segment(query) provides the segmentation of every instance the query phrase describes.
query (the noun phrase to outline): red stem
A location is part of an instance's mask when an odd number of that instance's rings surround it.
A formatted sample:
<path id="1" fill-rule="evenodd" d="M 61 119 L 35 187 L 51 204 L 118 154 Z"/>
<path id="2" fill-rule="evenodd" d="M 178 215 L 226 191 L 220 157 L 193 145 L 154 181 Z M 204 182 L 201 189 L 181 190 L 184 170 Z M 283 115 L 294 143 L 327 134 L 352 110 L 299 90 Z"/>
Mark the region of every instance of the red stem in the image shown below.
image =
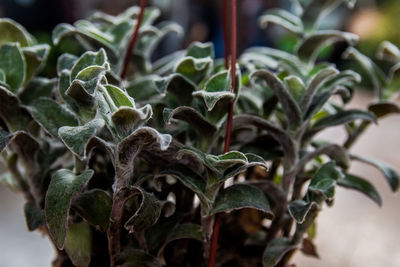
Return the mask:
<path id="1" fill-rule="evenodd" d="M 128 69 L 130 60 L 132 56 L 136 41 L 138 37 L 139 33 L 139 29 L 142 22 L 144 11 L 147 4 L 147 0 L 141 0 L 140 9 L 137 20 L 134 30 L 134 32 L 131 39 L 124 59 L 122 73 L 121 71 L 120 77 L 121 79 L 125 79 Z"/>
<path id="2" fill-rule="evenodd" d="M 235 94 L 236 82 L 236 75 L 237 39 L 237 29 L 236 20 L 237 22 L 236 13 L 237 15 L 236 6 L 236 0 L 231 0 L 231 25 L 232 29 L 231 36 L 231 64 L 230 68 L 231 80 L 231 92 Z M 217 246 L 220 226 L 221 222 L 221 218 L 220 214 L 217 214 L 216 217 L 212 236 L 209 256 L 208 267 L 214 267 L 215 265 Z M 231 100 L 229 107 L 229 111 L 227 121 L 225 140 L 224 153 L 228 152 L 230 149 L 230 141 L 231 135 L 232 123 L 234 104 L 234 100 Z M 224 0 L 224 26 L 225 56 L 225 63 L 226 69 L 229 61 L 228 59 L 227 46 L 228 48 L 227 40 L 228 42 L 227 25 L 227 0 Z M 220 187 L 223 188 L 224 184 Z"/>

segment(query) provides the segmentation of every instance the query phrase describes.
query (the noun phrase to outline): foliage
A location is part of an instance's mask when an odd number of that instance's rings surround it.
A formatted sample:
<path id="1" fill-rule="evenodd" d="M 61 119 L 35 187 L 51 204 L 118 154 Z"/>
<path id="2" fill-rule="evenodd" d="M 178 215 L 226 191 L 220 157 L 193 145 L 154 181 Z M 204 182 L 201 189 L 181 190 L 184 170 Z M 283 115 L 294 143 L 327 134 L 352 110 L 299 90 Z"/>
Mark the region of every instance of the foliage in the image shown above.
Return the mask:
<path id="1" fill-rule="evenodd" d="M 139 8 L 134 7 L 117 16 L 97 13 L 72 25 L 62 24 L 53 30 L 53 45 L 58 45 L 67 39 L 74 39 L 86 52 L 80 55 L 64 54 L 58 58 L 56 78 L 38 76 L 51 47 L 40 44 L 19 24 L 9 19 L 1 19 L 0 60 L 0 150 L 9 171 L 1 181 L 23 193 L 26 199 L 25 214 L 29 230 L 40 230 L 48 235 L 59 251 L 53 266 L 171 266 L 204 266 L 216 214 L 223 214 L 217 261 L 220 266 L 284 266 L 305 241 L 313 248 L 311 230 L 324 203 L 331 204 L 338 186 L 359 191 L 381 206 L 381 198 L 371 182 L 348 172 L 352 160 L 360 161 L 379 168 L 394 192 L 399 188 L 398 173 L 386 163 L 349 153 L 349 148 L 370 124 L 387 115 L 400 112 L 399 106 L 390 100 L 399 87 L 400 50 L 392 44 L 384 43 L 379 50 L 379 56 L 394 63 L 388 76 L 374 62 L 353 48 L 358 36 L 346 32 L 318 29 L 319 21 L 342 2 L 353 5 L 355 1 L 313 1 L 299 0 L 294 2 L 296 13 L 277 9 L 267 11 L 260 19 L 260 24 L 275 23 L 294 33 L 298 40 L 297 50 L 292 53 L 266 47 L 251 47 L 240 56 L 236 76 L 236 95 L 230 91 L 231 77 L 214 55 L 212 43 L 193 43 L 186 49 L 152 62 L 151 54 L 165 35 L 171 32 L 181 33 L 179 26 L 170 22 L 153 25 L 160 13 L 156 8 L 146 8 L 131 62 L 131 73 L 125 81 L 119 78 L 133 27 L 137 22 Z M 369 76 L 363 77 L 351 70 L 340 70 L 332 63 L 317 60 L 321 49 L 336 42 L 346 42 L 349 47 L 343 55 L 358 62 Z M 346 105 L 360 79 L 371 79 L 378 98 L 365 110 L 347 109 Z M 317 134 L 327 128 L 341 125 L 347 130 L 347 139 L 343 145 L 320 140 Z M 222 153 L 229 104 L 232 100 L 235 104 L 231 144 L 233 151 Z M 315 251 L 302 250 L 312 256 L 317 255 Z M 331 98 L 339 94 L 341 101 Z M 224 183 L 231 185 L 221 190 Z"/>

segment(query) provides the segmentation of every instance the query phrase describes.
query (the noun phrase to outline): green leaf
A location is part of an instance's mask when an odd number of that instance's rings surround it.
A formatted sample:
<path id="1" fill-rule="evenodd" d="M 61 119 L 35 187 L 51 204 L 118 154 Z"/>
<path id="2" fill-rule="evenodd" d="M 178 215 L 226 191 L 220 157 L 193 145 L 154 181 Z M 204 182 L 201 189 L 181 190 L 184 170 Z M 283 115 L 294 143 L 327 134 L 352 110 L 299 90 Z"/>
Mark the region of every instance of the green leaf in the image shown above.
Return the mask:
<path id="1" fill-rule="evenodd" d="M 197 84 L 203 80 L 208 74 L 211 70 L 213 65 L 213 61 L 210 57 L 202 58 L 196 58 L 189 56 L 190 57 L 185 57 L 179 60 L 176 65 L 174 72 L 181 74 L 195 84 Z"/>
<path id="2" fill-rule="evenodd" d="M 214 136 L 217 131 L 217 127 L 210 122 L 202 115 L 198 111 L 191 107 L 185 106 L 181 106 L 173 110 L 165 108 L 163 112 L 164 120 L 167 124 L 170 124 L 172 119 L 182 120 L 186 122 L 198 132 L 201 136 L 205 136 L 210 137 Z"/>
<path id="3" fill-rule="evenodd" d="M 266 28 L 268 24 L 269 23 L 273 23 L 279 25 L 293 33 L 300 34 L 304 33 L 303 32 L 303 27 L 301 19 L 295 15 L 286 11 L 287 10 L 279 9 L 270 9 L 260 17 L 259 20 L 261 27 Z"/>
<path id="4" fill-rule="evenodd" d="M 304 76 L 304 72 L 306 71 L 302 62 L 296 56 L 284 51 L 267 47 L 253 47 L 248 49 L 247 48 L 246 52 L 250 52 L 255 54 L 255 56 L 258 54 L 265 56 L 270 57 L 276 60 L 280 67 L 287 71 L 291 74 L 298 76 Z M 275 67 L 271 69 L 275 69 L 278 67 Z"/>
<path id="5" fill-rule="evenodd" d="M 1 34 L 0 39 L 0 47 L 6 43 L 18 43 L 22 47 L 33 45 L 33 37 L 25 30 L 23 26 L 11 19 L 7 18 L 0 18 L 0 30 Z"/>
<path id="6" fill-rule="evenodd" d="M 227 71 L 222 71 L 212 76 L 206 83 L 203 90 L 194 91 L 192 95 L 201 97 L 204 101 L 208 110 L 209 111 L 213 110 L 217 103 L 222 100 L 229 101 L 235 98 L 235 94 L 231 92 L 230 87 L 231 89 L 231 84 L 230 73 Z"/>
<path id="7" fill-rule="evenodd" d="M 169 167 L 158 175 L 154 178 L 158 179 L 161 177 L 165 177 L 169 175 L 175 178 L 181 182 L 185 186 L 196 194 L 199 198 L 202 203 L 209 203 L 210 201 L 205 194 L 206 187 L 206 183 L 204 180 L 204 178 L 186 166 L 180 164 L 176 164 Z"/>
<path id="8" fill-rule="evenodd" d="M 204 241 L 204 239 L 201 226 L 197 224 L 188 223 L 184 223 L 179 225 L 172 229 L 168 235 L 164 243 L 158 251 L 157 256 L 158 259 L 162 258 L 163 253 L 166 246 L 170 243 L 176 240 L 183 239 L 192 239 L 200 241 Z"/>
<path id="9" fill-rule="evenodd" d="M 299 77 L 292 75 L 291 75 L 284 78 L 284 82 L 286 86 L 290 91 L 291 94 L 297 103 L 299 104 L 302 97 L 306 90 L 306 88 L 303 82 Z"/>
<path id="10" fill-rule="evenodd" d="M 89 66 L 82 70 L 77 74 L 76 78 L 72 80 L 72 82 L 69 87 L 65 94 L 71 97 L 78 103 L 82 106 L 94 106 L 94 92 L 98 87 L 104 78 L 106 71 L 105 67 L 97 66 Z"/>
<path id="11" fill-rule="evenodd" d="M 333 199 L 335 192 L 335 187 L 338 179 L 342 178 L 342 173 L 338 171 L 335 167 L 335 162 L 328 162 L 320 167 L 311 180 L 308 190 L 317 194 L 318 195 L 322 195 L 323 198 L 328 199 Z"/>
<path id="12" fill-rule="evenodd" d="M 257 116 L 249 115 L 236 115 L 233 119 L 232 125 L 233 132 L 238 129 L 252 125 L 253 125 L 260 129 L 266 130 L 282 147 L 288 160 L 293 161 L 296 156 L 294 150 L 294 145 L 292 140 L 284 130 Z"/>
<path id="13" fill-rule="evenodd" d="M 0 152 L 4 150 L 8 146 L 12 143 L 12 149 L 18 156 L 22 161 L 25 166 L 28 170 L 26 169 L 27 175 L 31 170 L 28 169 L 34 168 L 36 161 L 36 155 L 39 150 L 40 146 L 36 139 L 26 132 L 18 131 L 12 134 L 7 132 L 0 129 Z"/>
<path id="14" fill-rule="evenodd" d="M 130 134 L 136 129 L 147 123 L 148 120 L 152 117 L 153 113 L 151 106 L 147 104 L 143 107 L 138 109 L 134 108 L 126 107 L 122 107 L 117 110 L 111 117 L 112 121 L 115 126 L 116 130 L 122 137 L 126 137 Z"/>
<path id="15" fill-rule="evenodd" d="M 368 57 L 364 55 L 354 48 L 350 47 L 343 53 L 343 57 L 346 59 L 353 59 L 360 64 L 360 65 L 364 70 L 367 73 L 368 77 L 372 83 L 373 86 L 377 95 L 377 97 L 381 98 L 382 96 L 382 88 L 386 86 L 387 82 L 387 78 L 383 71 Z"/>
<path id="16" fill-rule="evenodd" d="M 95 119 L 82 126 L 73 127 L 65 126 L 61 127 L 58 131 L 58 135 L 69 150 L 76 155 L 81 159 L 86 159 L 86 146 L 90 138 L 92 138 L 100 129 L 104 127 L 104 120 L 100 119 Z"/>
<path id="17" fill-rule="evenodd" d="M 354 45 L 358 40 L 358 36 L 354 34 L 348 32 L 344 32 L 332 30 L 327 30 L 323 31 L 318 31 L 310 35 L 303 40 L 299 45 L 296 52 L 299 57 L 303 62 L 310 63 L 315 62 L 318 55 L 322 48 L 335 42 L 346 42 L 350 45 Z"/>
<path id="18" fill-rule="evenodd" d="M 154 257 L 144 251 L 138 249 L 128 248 L 127 248 L 120 253 L 118 262 L 120 262 L 117 267 L 130 267 L 134 266 L 149 267 L 160 267 L 162 266 L 160 262 Z"/>
<path id="19" fill-rule="evenodd" d="M 340 94 L 343 98 L 349 98 L 351 95 L 350 90 L 345 87 L 340 86 L 332 88 L 329 90 L 325 90 L 321 93 L 314 96 L 312 101 L 308 109 L 304 114 L 304 120 L 311 118 L 317 113 L 321 110 L 321 109 L 327 102 L 330 98 L 332 96 L 336 94 Z"/>
<path id="20" fill-rule="evenodd" d="M 19 97 L 21 101 L 24 105 L 28 105 L 35 101 L 39 98 L 42 97 L 46 97 L 50 98 L 52 95 L 54 87 L 55 88 L 57 81 L 57 79 L 50 79 L 38 77 L 35 77 L 27 86 L 22 92 Z"/>
<path id="21" fill-rule="evenodd" d="M 400 60 L 400 50 L 397 46 L 392 43 L 388 41 L 383 41 L 380 45 L 377 52 L 377 58 L 381 60 L 386 60 L 393 63 L 398 63 Z"/>
<path id="22" fill-rule="evenodd" d="M 158 75 L 165 75 L 169 73 L 171 73 L 179 59 L 180 59 L 185 56 L 185 51 L 180 50 L 167 55 L 153 62 L 152 67 L 153 72 Z"/>
<path id="23" fill-rule="evenodd" d="M 90 66 L 98 66 L 103 67 L 106 69 L 110 68 L 109 67 L 107 61 L 107 57 L 106 53 L 104 49 L 100 49 L 99 51 L 95 52 L 89 51 L 84 53 L 75 63 L 71 70 L 71 81 L 76 78 L 77 78 L 78 74 L 84 69 Z"/>
<path id="24" fill-rule="evenodd" d="M 156 27 L 145 26 L 143 25 L 140 29 L 140 34 L 136 43 L 134 53 L 138 55 L 142 55 L 146 60 L 150 60 L 150 58 L 154 50 L 157 46 L 162 40 L 166 36 L 170 33 L 175 33 L 180 37 L 183 33 L 183 29 L 179 24 L 172 22 L 167 21 L 159 23 Z"/>
<path id="25" fill-rule="evenodd" d="M 392 102 L 386 101 L 379 101 L 381 102 L 371 104 L 368 106 L 368 110 L 372 112 L 376 117 L 378 119 L 379 119 L 391 114 L 396 114 L 400 113 L 400 108 L 398 104 Z"/>
<path id="26" fill-rule="evenodd" d="M 60 75 L 63 70 L 71 70 L 72 68 L 75 64 L 78 59 L 78 57 L 74 55 L 67 53 L 65 53 L 58 57 L 57 62 L 57 74 Z"/>
<path id="27" fill-rule="evenodd" d="M 18 44 L 14 43 L 4 44 L 0 47 L 0 68 L 4 73 L 6 77 L 6 82 L 10 87 L 12 92 L 15 93 L 20 89 L 23 84 L 25 80 L 26 74 L 26 64 L 25 59 L 21 50 Z"/>
<path id="28" fill-rule="evenodd" d="M 379 161 L 380 160 L 373 159 L 357 156 L 352 155 L 351 159 L 363 162 L 367 164 L 375 167 L 380 170 L 385 177 L 391 188 L 393 192 L 397 191 L 399 187 L 399 175 L 395 169 L 394 167 L 387 163 Z"/>
<path id="29" fill-rule="evenodd" d="M 291 243 L 291 241 L 287 238 L 276 238 L 268 244 L 263 254 L 263 266 L 266 267 L 273 267 L 282 259 L 285 254 L 297 248 L 297 246 Z"/>
<path id="30" fill-rule="evenodd" d="M 1 101 L 0 110 L 0 116 L 2 120 L 6 123 L 9 130 L 14 131 L 21 130 L 25 130 L 28 124 L 31 120 L 31 117 L 28 112 L 20 107 L 20 102 L 18 98 L 11 92 L 5 88 L 0 85 L 0 97 Z"/>
<path id="31" fill-rule="evenodd" d="M 319 209 L 317 203 L 313 202 L 307 202 L 303 200 L 296 200 L 288 204 L 288 211 L 294 220 L 295 219 L 298 224 L 300 224 L 304 223 L 307 216 L 307 215 L 311 209 Z"/>
<path id="32" fill-rule="evenodd" d="M 79 222 L 81 223 L 72 224 L 68 226 L 68 230 L 66 236 L 65 245 L 65 249 L 74 266 L 79 267 L 88 267 L 90 263 L 91 259 L 92 247 L 92 233 L 89 225 L 84 222 Z"/>
<path id="33" fill-rule="evenodd" d="M 48 226 L 49 233 L 57 248 L 62 249 L 66 238 L 69 212 L 72 200 L 75 194 L 83 189 L 94 174 L 94 170 L 87 170 L 78 176 L 71 171 L 66 169 L 60 169 L 53 175 L 48 188 L 45 201 L 45 209 L 47 226 Z"/>
<path id="34" fill-rule="evenodd" d="M 252 78 L 256 77 L 265 80 L 270 88 L 274 91 L 275 95 L 277 96 L 282 107 L 286 115 L 289 124 L 293 127 L 299 126 L 302 120 L 301 111 L 299 107 L 293 97 L 283 83 L 279 79 L 276 75 L 266 70 L 260 70 L 252 73 L 251 76 Z"/>
<path id="35" fill-rule="evenodd" d="M 217 103 L 221 102 L 227 102 L 231 101 L 235 98 L 235 94 L 234 94 L 230 92 L 208 92 L 203 90 L 200 90 L 193 92 L 193 96 L 201 97 L 206 105 L 208 111 L 211 111 L 216 107 Z"/>
<path id="36" fill-rule="evenodd" d="M 117 108 L 122 106 L 134 108 L 134 102 L 132 98 L 125 92 L 121 89 L 115 86 L 111 85 L 106 85 L 104 86 L 107 91 L 108 94 L 111 98 L 114 104 Z"/>
<path id="37" fill-rule="evenodd" d="M 247 163 L 243 164 L 237 164 L 225 170 L 222 177 L 223 182 L 224 181 L 229 178 L 234 177 L 242 173 L 251 167 L 258 166 L 262 167 L 266 170 L 268 169 L 264 159 L 261 157 L 257 155 L 249 153 L 246 153 L 245 156 L 247 159 Z"/>
<path id="38" fill-rule="evenodd" d="M 24 206 L 24 212 L 27 226 L 29 230 L 29 231 L 33 231 L 42 226 L 46 223 L 45 217 L 45 213 L 43 209 L 38 208 L 35 204 L 27 202 Z"/>
<path id="39" fill-rule="evenodd" d="M 372 113 L 360 110 L 350 109 L 352 110 L 345 110 L 339 111 L 335 114 L 324 117 L 315 122 L 310 131 L 311 134 L 314 134 L 328 127 L 336 126 L 348 123 L 357 120 L 364 120 L 376 123 L 376 118 Z"/>
<path id="40" fill-rule="evenodd" d="M 268 69 L 275 70 L 278 68 L 279 64 L 277 60 L 270 55 L 264 55 L 260 53 L 255 52 L 251 52 L 251 48 L 247 50 L 241 55 L 240 56 L 239 61 L 250 70 L 253 71 L 257 69 Z"/>
<path id="41" fill-rule="evenodd" d="M 108 229 L 110 222 L 110 217 L 112 205 L 112 200 L 110 196 L 104 191 L 99 189 L 94 189 L 89 191 L 77 194 L 72 203 L 72 207 L 84 220 L 97 229 L 104 232 Z"/>
<path id="42" fill-rule="evenodd" d="M 255 209 L 259 210 L 265 213 L 269 218 L 273 218 L 273 215 L 269 205 L 269 203 L 264 194 L 261 190 L 256 187 L 250 185 L 242 184 L 235 184 L 223 190 L 218 194 L 210 214 L 211 215 L 222 212 L 230 212 L 233 210 L 248 208 Z"/>
<path id="43" fill-rule="evenodd" d="M 171 135 L 165 134 L 161 134 L 153 128 L 147 127 L 141 127 L 133 132 L 132 134 L 124 139 L 119 143 L 117 148 L 116 167 L 116 175 L 122 179 L 131 179 L 133 172 L 133 159 L 137 156 L 138 152 L 150 154 L 153 161 L 157 157 L 165 158 L 163 156 L 164 154 L 166 158 L 170 157 L 168 149 L 171 143 L 172 139 Z"/>
<path id="44" fill-rule="evenodd" d="M 355 190 L 365 195 L 371 199 L 380 206 L 382 205 L 382 200 L 379 194 L 375 188 L 371 183 L 364 179 L 350 174 L 346 174 L 344 178 L 342 178 L 337 181 L 338 185 L 343 187 L 346 188 Z"/>
<path id="45" fill-rule="evenodd" d="M 208 58 L 206 57 L 214 58 L 214 48 L 212 43 L 211 42 L 203 43 L 198 42 L 194 42 L 187 48 L 185 56 L 189 57 L 198 58 Z"/>
<path id="46" fill-rule="evenodd" d="M 62 99 L 69 107 L 76 112 L 79 112 L 79 107 L 76 101 L 71 97 L 66 94 L 66 93 L 70 86 L 70 71 L 65 69 L 64 68 L 59 75 L 58 86 L 58 90 L 60 95 Z M 81 99 L 79 100 L 83 100 L 85 99 Z"/>
<path id="47" fill-rule="evenodd" d="M 356 0 L 302 0 L 298 0 L 298 2 L 302 3 L 304 7 L 300 9 L 302 9 L 302 19 L 307 29 L 311 28 L 311 30 L 318 27 L 320 21 L 330 13 L 342 3 L 345 2 L 349 8 L 354 7 Z"/>
<path id="48" fill-rule="evenodd" d="M 398 62 L 398 63 L 391 67 L 389 73 L 389 82 L 383 92 L 383 99 L 389 99 L 391 98 L 399 91 L 400 87 L 400 62 Z"/>
<path id="49" fill-rule="evenodd" d="M 323 83 L 325 81 L 333 76 L 335 76 L 339 74 L 339 72 L 336 68 L 330 67 L 321 70 L 312 77 L 311 78 L 309 84 L 305 93 L 302 99 L 300 106 L 301 110 L 302 110 L 306 111 L 309 107 L 317 91 Z"/>
<path id="50" fill-rule="evenodd" d="M 29 80 L 41 70 L 48 56 L 50 50 L 50 46 L 46 44 L 40 44 L 42 45 L 37 45 L 29 47 L 25 47 L 21 49 L 25 58 L 26 65 L 25 86 L 29 81 Z"/>
<path id="51" fill-rule="evenodd" d="M 64 107 L 60 105 L 51 99 L 47 98 L 39 98 L 28 107 L 29 111 L 37 122 L 49 133 L 53 136 L 57 138 L 59 128 L 66 126 L 78 126 L 79 122 L 73 113 Z"/>
<path id="52" fill-rule="evenodd" d="M 150 86 L 155 88 L 162 96 L 168 97 L 173 96 L 176 101 L 181 105 L 191 105 L 192 101 L 192 92 L 195 90 L 196 86 L 186 78 L 180 74 L 172 73 L 174 74 L 169 75 L 165 77 L 153 76 L 151 75 L 147 77 L 153 81 Z M 143 93 L 150 89 L 145 85 L 143 83 L 140 89 Z M 146 82 L 146 79 L 141 80 Z"/>
<path id="53" fill-rule="evenodd" d="M 52 40 L 54 45 L 58 45 L 62 38 L 64 38 L 67 34 L 75 31 L 75 28 L 72 26 L 68 24 L 64 23 L 60 23 L 53 29 L 52 34 Z"/>
<path id="54" fill-rule="evenodd" d="M 156 223 L 161 215 L 162 203 L 155 197 L 153 193 L 149 193 L 138 187 L 132 187 L 132 189 L 139 191 L 142 197 L 140 205 L 136 212 L 125 222 L 124 227 L 131 233 L 138 233 L 150 227 Z"/>

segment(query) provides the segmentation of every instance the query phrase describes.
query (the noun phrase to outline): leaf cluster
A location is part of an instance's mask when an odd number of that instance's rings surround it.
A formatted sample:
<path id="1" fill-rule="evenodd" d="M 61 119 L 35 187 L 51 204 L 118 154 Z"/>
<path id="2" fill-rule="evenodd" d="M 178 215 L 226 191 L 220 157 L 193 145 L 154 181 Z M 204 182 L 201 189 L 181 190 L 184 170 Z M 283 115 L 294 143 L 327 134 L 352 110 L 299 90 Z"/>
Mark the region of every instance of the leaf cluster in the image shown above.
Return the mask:
<path id="1" fill-rule="evenodd" d="M 360 161 L 379 168 L 394 192 L 399 188 L 399 176 L 392 166 L 377 160 L 351 154 L 350 147 L 369 125 L 386 115 L 399 112 L 399 106 L 390 100 L 399 89 L 400 49 L 385 41 L 379 50 L 379 57 L 394 63 L 388 76 L 370 59 L 353 48 L 358 38 L 354 34 L 333 30 L 318 30 L 318 21 L 343 2 L 353 6 L 354 1 L 327 0 L 323 1 L 297 0 L 293 2 L 297 13 L 276 9 L 267 11 L 259 20 L 262 27 L 274 22 L 297 35 L 297 49 L 292 53 L 266 47 L 251 47 L 238 58 L 235 94 L 231 90 L 231 74 L 214 55 L 212 43 L 193 43 L 188 48 L 168 55 L 156 61 L 151 60 L 152 53 L 164 37 L 171 32 L 181 33 L 180 27 L 172 22 L 155 23 L 161 12 L 155 7 L 146 8 L 143 22 L 130 64 L 131 70 L 127 79 L 121 80 L 119 76 L 129 41 L 140 10 L 134 6 L 118 16 L 97 13 L 72 25 L 60 24 L 52 32 L 55 47 L 70 38 L 76 41 L 85 52 L 77 55 L 65 53 L 57 61 L 57 78 L 39 76 L 51 46 L 40 44 L 20 25 L 9 19 L 0 19 L 0 67 L 0 149 L 8 171 L 1 180 L 26 197 L 25 214 L 29 230 L 40 230 L 48 235 L 59 251 L 53 266 L 202 266 L 206 260 L 216 214 L 224 214 L 217 260 L 221 266 L 285 266 L 295 251 L 305 244 L 314 249 L 303 249 L 304 254 L 317 255 L 313 244 L 315 221 L 324 203 L 332 205 L 337 185 L 359 191 L 381 206 L 381 199 L 373 183 L 348 171 L 352 160 Z M 337 42 L 345 42 L 349 47 L 343 56 L 359 62 L 369 76 L 364 77 L 352 70 L 339 70 L 334 63 L 319 61 L 320 49 Z M 372 81 L 378 98 L 366 110 L 350 109 L 346 107 L 358 83 L 364 78 Z M 344 126 L 348 137 L 342 145 L 319 139 L 318 133 L 332 126 Z M 235 106 L 232 127 L 231 152 L 222 153 L 229 105 L 233 100 Z"/>

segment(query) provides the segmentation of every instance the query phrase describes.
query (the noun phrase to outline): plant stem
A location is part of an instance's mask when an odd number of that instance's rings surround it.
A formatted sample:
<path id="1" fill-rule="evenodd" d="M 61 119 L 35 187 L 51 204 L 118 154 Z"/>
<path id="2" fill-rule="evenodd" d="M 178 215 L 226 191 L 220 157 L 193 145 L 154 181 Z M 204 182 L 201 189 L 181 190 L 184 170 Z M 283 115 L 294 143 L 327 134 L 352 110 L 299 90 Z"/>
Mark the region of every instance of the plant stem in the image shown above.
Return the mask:
<path id="1" fill-rule="evenodd" d="M 128 187 L 127 188 L 128 184 L 127 180 L 117 178 L 116 188 L 113 197 L 113 203 L 111 212 L 110 217 L 110 225 L 107 231 L 108 244 L 108 248 L 110 259 L 110 267 L 116 267 L 116 260 L 118 256 L 121 251 L 121 239 L 120 241 L 121 233 L 121 221 L 123 213 L 123 209 L 125 204 L 127 200 L 137 195 L 137 192 L 131 192 Z"/>
<path id="2" fill-rule="evenodd" d="M 139 33 L 139 29 L 142 22 L 144 11 L 147 4 L 147 0 L 141 0 L 140 9 L 137 20 L 134 30 L 134 32 L 132 36 L 124 59 L 122 73 L 121 71 L 120 77 L 122 80 L 126 77 L 129 65 L 130 60 L 132 56 L 136 41 L 138 37 Z"/>
<path id="3" fill-rule="evenodd" d="M 230 69 L 231 79 L 231 92 L 235 94 L 236 82 L 236 64 L 237 50 L 236 46 L 237 44 L 236 7 L 236 0 L 231 0 L 231 44 L 231 65 Z M 212 236 L 211 240 L 211 244 L 209 256 L 208 267 L 215 267 L 216 254 L 219 232 L 221 221 L 221 216 L 217 213 Z M 234 106 L 234 98 L 230 103 L 227 121 L 225 138 L 224 153 L 228 152 L 230 149 L 230 140 L 231 136 L 232 122 Z M 227 13 L 227 0 L 224 0 L 224 30 L 225 52 L 225 66 L 227 69 L 228 63 L 228 48 L 227 40 L 228 42 L 227 25 L 228 18 Z M 223 188 L 224 184 L 220 187 Z"/>

